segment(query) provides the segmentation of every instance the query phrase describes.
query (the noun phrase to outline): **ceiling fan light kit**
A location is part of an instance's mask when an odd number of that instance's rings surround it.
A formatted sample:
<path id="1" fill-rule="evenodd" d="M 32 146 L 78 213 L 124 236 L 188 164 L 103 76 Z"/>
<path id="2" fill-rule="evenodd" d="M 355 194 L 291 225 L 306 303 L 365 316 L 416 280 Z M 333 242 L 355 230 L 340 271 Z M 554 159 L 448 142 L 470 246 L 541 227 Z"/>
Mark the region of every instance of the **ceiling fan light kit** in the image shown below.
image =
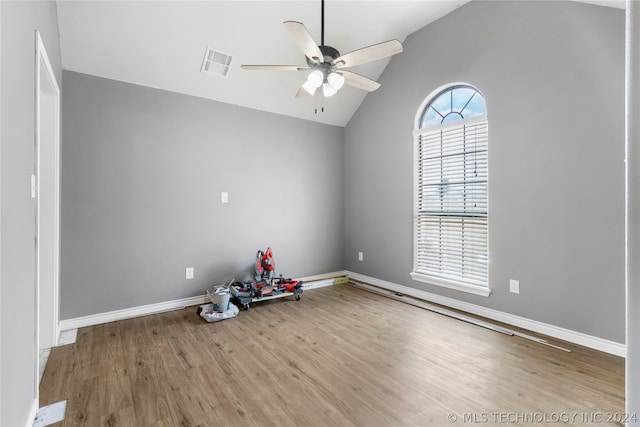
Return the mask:
<path id="1" fill-rule="evenodd" d="M 345 82 L 345 77 L 338 73 L 332 72 L 327 76 L 327 80 L 331 87 L 337 91 L 341 89 Z"/>
<path id="2" fill-rule="evenodd" d="M 304 84 L 303 82 L 302 88 L 310 95 L 314 95 L 317 88 L 317 87 L 307 81 L 306 80 Z M 302 94 L 299 94 L 298 97 L 303 96 Z"/>
<path id="3" fill-rule="evenodd" d="M 402 52 L 402 44 L 397 40 L 391 40 L 363 48 L 341 55 L 338 50 L 330 46 L 324 45 L 324 0 L 321 0 L 321 45 L 316 43 L 304 25 L 296 21 L 285 21 L 284 24 L 305 56 L 307 66 L 283 65 L 242 65 L 241 68 L 248 70 L 297 71 L 311 71 L 295 97 L 307 96 L 316 94 L 318 88 L 322 85 L 322 93 L 325 98 L 335 95 L 345 84 L 369 92 L 373 91 L 380 87 L 379 83 L 367 77 L 342 69 L 386 58 Z"/>
<path id="4" fill-rule="evenodd" d="M 337 90 L 327 82 L 325 83 L 323 83 L 323 93 L 324 97 L 330 97 L 336 94 L 337 92 Z"/>
<path id="5" fill-rule="evenodd" d="M 313 87 L 313 88 L 317 88 L 321 86 L 324 81 L 324 74 L 319 70 L 314 70 L 308 75 L 307 79 L 307 83 Z"/>

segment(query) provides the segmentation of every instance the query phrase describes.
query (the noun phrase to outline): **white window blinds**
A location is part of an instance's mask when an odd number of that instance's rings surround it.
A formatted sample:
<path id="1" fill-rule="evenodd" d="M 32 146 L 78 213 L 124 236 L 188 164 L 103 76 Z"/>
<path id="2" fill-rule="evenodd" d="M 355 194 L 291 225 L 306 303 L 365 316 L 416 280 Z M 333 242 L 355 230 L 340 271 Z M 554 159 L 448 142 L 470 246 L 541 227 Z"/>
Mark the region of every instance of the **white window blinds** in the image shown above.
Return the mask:
<path id="1" fill-rule="evenodd" d="M 416 201 L 414 273 L 434 278 L 476 286 L 488 287 L 488 137 L 486 116 L 482 115 L 416 131 Z"/>

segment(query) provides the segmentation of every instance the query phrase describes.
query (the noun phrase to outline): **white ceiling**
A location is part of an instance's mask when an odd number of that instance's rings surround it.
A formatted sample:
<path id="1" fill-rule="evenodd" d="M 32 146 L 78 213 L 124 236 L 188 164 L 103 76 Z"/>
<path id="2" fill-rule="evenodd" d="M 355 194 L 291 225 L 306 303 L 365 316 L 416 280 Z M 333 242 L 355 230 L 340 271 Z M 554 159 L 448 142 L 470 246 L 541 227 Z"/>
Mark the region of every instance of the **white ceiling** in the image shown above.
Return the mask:
<path id="1" fill-rule="evenodd" d="M 294 98 L 306 76 L 304 72 L 247 71 L 240 69 L 240 64 L 277 64 L 306 65 L 304 57 L 282 23 L 287 20 L 296 20 L 304 23 L 316 41 L 320 43 L 320 1 L 63 1 L 57 2 L 63 68 L 69 70 L 190 95 L 340 126 L 345 126 L 365 97 L 366 92 L 345 86 L 337 95 L 324 101 L 325 112 L 315 114 L 316 101 L 313 97 Z M 325 43 L 344 53 L 394 38 L 402 41 L 410 34 L 454 9 L 467 0 L 377 1 L 361 1 L 327 0 L 325 6 Z M 199 72 L 207 46 L 232 55 L 233 59 L 228 77 L 210 75 Z M 389 60 L 383 60 L 350 69 L 374 80 L 378 78 Z"/>
<path id="2" fill-rule="evenodd" d="M 268 64 L 305 65 L 304 57 L 282 23 L 288 19 L 303 22 L 316 41 L 320 42 L 320 0 L 274 1 L 266 0 L 200 1 L 95 1 L 58 0 L 57 4 L 63 69 L 195 96 L 334 125 L 345 126 L 366 96 L 366 92 L 345 86 L 338 94 L 330 98 L 294 98 L 306 76 L 305 72 L 248 71 L 240 69 L 240 64 Z M 408 35 L 454 10 L 469 0 L 422 0 L 416 1 L 394 0 L 325 0 L 325 44 L 332 46 L 343 53 L 395 38 L 403 42 Z M 206 46 L 233 55 L 233 60 L 228 78 L 200 73 Z M 389 60 L 383 60 L 350 69 L 375 80 L 380 76 Z M 592 3 L 605 3 L 619 7 L 624 4 L 624 0 L 597 0 Z M 314 111 L 324 103 L 324 112 Z"/>

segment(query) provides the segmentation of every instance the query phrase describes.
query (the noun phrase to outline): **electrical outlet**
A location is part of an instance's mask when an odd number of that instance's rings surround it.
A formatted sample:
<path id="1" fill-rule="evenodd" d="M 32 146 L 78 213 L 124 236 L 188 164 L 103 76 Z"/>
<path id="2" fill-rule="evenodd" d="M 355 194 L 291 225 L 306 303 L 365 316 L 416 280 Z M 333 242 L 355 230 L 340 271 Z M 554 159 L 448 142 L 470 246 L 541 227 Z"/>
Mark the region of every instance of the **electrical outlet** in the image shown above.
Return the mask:
<path id="1" fill-rule="evenodd" d="M 229 196 L 228 192 L 221 192 L 221 203 L 229 203 Z"/>
<path id="2" fill-rule="evenodd" d="M 509 283 L 510 285 L 510 292 L 512 293 L 519 294 L 519 282 L 520 281 L 511 279 Z"/>
<path id="3" fill-rule="evenodd" d="M 194 268 L 192 267 L 187 267 L 186 270 L 186 279 L 193 279 L 194 277 Z"/>
<path id="4" fill-rule="evenodd" d="M 363 253 L 364 252 L 358 252 L 358 259 L 359 261 L 363 261 L 364 258 Z"/>

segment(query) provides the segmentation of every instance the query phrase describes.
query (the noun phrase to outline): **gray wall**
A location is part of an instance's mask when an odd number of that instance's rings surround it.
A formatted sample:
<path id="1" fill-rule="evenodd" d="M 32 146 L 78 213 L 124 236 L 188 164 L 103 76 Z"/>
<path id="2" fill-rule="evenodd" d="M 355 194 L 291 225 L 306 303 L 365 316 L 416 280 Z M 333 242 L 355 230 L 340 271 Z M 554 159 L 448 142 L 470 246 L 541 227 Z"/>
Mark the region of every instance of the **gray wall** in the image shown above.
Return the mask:
<path id="1" fill-rule="evenodd" d="M 346 172 L 346 212 L 345 259 L 348 270 L 622 343 L 624 338 L 624 11 L 570 2 L 473 2 L 408 37 L 404 52 L 393 59 L 381 78 L 382 88 L 368 96 L 345 130 Z M 415 116 L 424 98 L 441 85 L 462 81 L 475 85 L 485 95 L 488 110 L 490 159 L 490 284 L 494 294 L 486 298 L 412 281 L 413 209 L 413 130 Z M 509 279 L 520 279 L 520 295 L 509 294 Z M 364 251 L 364 262 L 357 261 L 357 251 Z"/>
<path id="2" fill-rule="evenodd" d="M 344 206 L 344 129 L 182 95 L 65 71 L 62 99 L 62 250 L 61 319 L 65 319 L 203 294 L 205 287 L 251 274 L 257 250 L 273 247 L 277 271 L 293 278 L 343 270 Z M 195 267 L 195 280 L 185 280 L 185 267 Z M 220 204 L 220 191 L 229 191 L 230 204 Z"/>
<path id="3" fill-rule="evenodd" d="M 30 176 L 34 171 L 34 145 L 35 29 L 40 31 L 57 79 L 61 83 L 61 65 L 55 2 L 15 2 L 1 1 L 1 85 L 2 89 L 1 104 L 0 211 L 1 254 L 0 263 L 1 302 L 0 311 L 1 338 L 0 373 L 1 381 L 0 426 L 25 425 L 34 397 L 34 365 L 37 355 L 34 343 L 35 328 L 34 323 L 34 272 L 35 202 L 30 196 L 29 184 Z"/>

